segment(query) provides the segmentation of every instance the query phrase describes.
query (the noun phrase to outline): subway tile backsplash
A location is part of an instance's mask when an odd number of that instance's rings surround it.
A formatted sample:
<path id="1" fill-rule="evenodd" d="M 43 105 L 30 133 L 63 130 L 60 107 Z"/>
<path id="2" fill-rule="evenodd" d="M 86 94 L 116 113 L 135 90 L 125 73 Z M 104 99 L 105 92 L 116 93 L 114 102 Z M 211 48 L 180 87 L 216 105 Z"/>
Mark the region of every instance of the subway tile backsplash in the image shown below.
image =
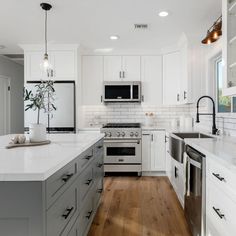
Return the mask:
<path id="1" fill-rule="evenodd" d="M 107 104 L 109 105 L 89 106 L 82 106 L 82 112 L 83 122 L 82 127 L 91 127 L 100 126 L 105 123 L 112 122 L 139 122 L 145 125 L 145 113 L 150 112 L 154 113 L 154 124 L 162 126 L 169 125 L 173 119 L 178 119 L 182 116 L 192 116 L 195 120 L 196 114 L 196 109 L 195 105 L 164 106 L 152 106 L 136 104 Z M 216 118 L 217 126 L 221 131 L 224 135 L 236 136 L 236 114 L 220 114 L 218 113 Z M 211 131 L 212 123 L 212 118 L 209 116 L 201 116 L 199 125 L 195 123 L 195 126 L 201 128 L 205 130 Z M 201 108 L 201 112 L 208 112 L 205 106 Z"/>

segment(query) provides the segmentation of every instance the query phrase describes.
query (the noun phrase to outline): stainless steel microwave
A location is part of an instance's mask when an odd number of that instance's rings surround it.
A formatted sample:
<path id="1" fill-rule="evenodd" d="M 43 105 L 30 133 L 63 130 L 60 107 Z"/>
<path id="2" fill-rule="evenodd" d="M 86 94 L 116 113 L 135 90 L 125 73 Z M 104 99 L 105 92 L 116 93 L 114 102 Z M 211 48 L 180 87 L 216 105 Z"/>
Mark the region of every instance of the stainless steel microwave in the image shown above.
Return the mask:
<path id="1" fill-rule="evenodd" d="M 103 85 L 104 92 L 103 96 L 103 100 L 105 103 L 110 102 L 141 102 L 141 82 L 139 81 L 130 81 L 128 82 L 124 81 L 118 82 L 120 81 L 114 82 L 116 81 L 105 81 Z"/>

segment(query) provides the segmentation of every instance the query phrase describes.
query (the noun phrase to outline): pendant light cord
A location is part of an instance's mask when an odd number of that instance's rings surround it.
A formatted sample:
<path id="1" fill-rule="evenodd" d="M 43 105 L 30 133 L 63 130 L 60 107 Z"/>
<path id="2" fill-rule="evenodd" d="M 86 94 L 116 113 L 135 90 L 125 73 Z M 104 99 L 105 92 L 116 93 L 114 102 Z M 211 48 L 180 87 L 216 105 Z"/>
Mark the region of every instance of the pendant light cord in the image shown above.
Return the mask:
<path id="1" fill-rule="evenodd" d="M 47 54 L 47 10 L 45 10 L 45 54 Z"/>

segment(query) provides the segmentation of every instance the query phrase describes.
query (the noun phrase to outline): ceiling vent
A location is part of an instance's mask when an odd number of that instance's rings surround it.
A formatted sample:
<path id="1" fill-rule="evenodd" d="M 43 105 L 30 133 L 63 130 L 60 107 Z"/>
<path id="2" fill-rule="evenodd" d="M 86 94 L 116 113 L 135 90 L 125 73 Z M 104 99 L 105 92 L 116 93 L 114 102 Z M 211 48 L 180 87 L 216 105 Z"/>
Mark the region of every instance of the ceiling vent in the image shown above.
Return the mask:
<path id="1" fill-rule="evenodd" d="M 135 30 L 147 30 L 148 28 L 148 24 L 134 24 Z"/>

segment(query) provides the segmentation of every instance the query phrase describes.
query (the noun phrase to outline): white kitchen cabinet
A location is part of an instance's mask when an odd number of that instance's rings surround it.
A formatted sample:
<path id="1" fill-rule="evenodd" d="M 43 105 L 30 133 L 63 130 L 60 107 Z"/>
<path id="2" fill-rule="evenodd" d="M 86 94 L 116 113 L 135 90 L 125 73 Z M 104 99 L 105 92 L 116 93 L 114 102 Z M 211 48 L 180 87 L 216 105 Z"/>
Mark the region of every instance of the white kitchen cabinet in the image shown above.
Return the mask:
<path id="1" fill-rule="evenodd" d="M 100 105 L 102 102 L 102 93 L 103 73 L 103 56 L 83 56 L 82 59 L 82 104 L 85 105 Z"/>
<path id="2" fill-rule="evenodd" d="M 165 153 L 166 157 L 166 173 L 170 181 L 171 181 L 171 172 L 172 166 L 171 159 L 172 159 L 169 152 L 169 135 L 170 134 L 166 133 L 165 141 L 166 147 L 166 155 Z"/>
<path id="3" fill-rule="evenodd" d="M 181 55 L 179 51 L 178 52 L 168 53 L 170 54 L 163 55 L 163 104 L 166 105 L 171 105 L 180 104 L 180 87 L 181 67 Z"/>
<path id="4" fill-rule="evenodd" d="M 212 235 L 216 236 L 221 235 L 228 236 L 235 235 L 236 231 L 235 219 L 236 205 L 236 174 L 234 170 L 235 169 L 231 169 L 231 164 L 227 165 L 224 165 L 216 159 L 207 156 L 206 159 L 206 221 L 207 235 Z"/>
<path id="5" fill-rule="evenodd" d="M 60 81 L 64 80 L 71 80 L 69 81 L 77 80 L 78 75 L 77 70 L 78 65 L 77 60 L 77 46 L 73 45 L 58 45 L 50 47 L 48 53 L 49 57 L 49 61 L 52 66 L 52 70 L 49 76 L 54 80 Z M 21 45 L 24 50 L 24 59 L 25 63 L 24 67 L 25 75 L 25 81 L 39 81 L 43 79 L 48 78 L 46 74 L 42 70 L 40 66 L 43 60 L 44 52 L 41 45 Z"/>
<path id="6" fill-rule="evenodd" d="M 162 92 L 163 88 L 162 77 L 162 56 L 142 56 L 141 59 L 141 72 L 142 92 L 142 103 L 146 105 L 162 105 L 162 96 L 163 98 Z"/>
<path id="7" fill-rule="evenodd" d="M 228 96 L 235 95 L 236 93 L 236 16 L 235 18 L 236 10 L 236 1 L 234 0 L 226 0 L 222 1 L 222 9 L 223 37 L 223 48 L 222 52 L 223 60 L 223 87 L 222 92 L 224 96 Z"/>
<path id="8" fill-rule="evenodd" d="M 166 166 L 165 153 L 165 131 L 143 131 L 142 134 L 142 171 L 144 172 L 161 171 L 165 171 Z"/>
<path id="9" fill-rule="evenodd" d="M 104 56 L 104 81 L 140 81 L 140 66 L 141 68 L 140 56 Z"/>
<path id="10" fill-rule="evenodd" d="M 182 206 L 183 207 L 184 207 L 184 203 L 185 185 L 185 175 L 184 164 L 181 163 L 177 161 L 171 157 L 171 166 L 170 181 L 173 187 L 180 202 Z"/>

